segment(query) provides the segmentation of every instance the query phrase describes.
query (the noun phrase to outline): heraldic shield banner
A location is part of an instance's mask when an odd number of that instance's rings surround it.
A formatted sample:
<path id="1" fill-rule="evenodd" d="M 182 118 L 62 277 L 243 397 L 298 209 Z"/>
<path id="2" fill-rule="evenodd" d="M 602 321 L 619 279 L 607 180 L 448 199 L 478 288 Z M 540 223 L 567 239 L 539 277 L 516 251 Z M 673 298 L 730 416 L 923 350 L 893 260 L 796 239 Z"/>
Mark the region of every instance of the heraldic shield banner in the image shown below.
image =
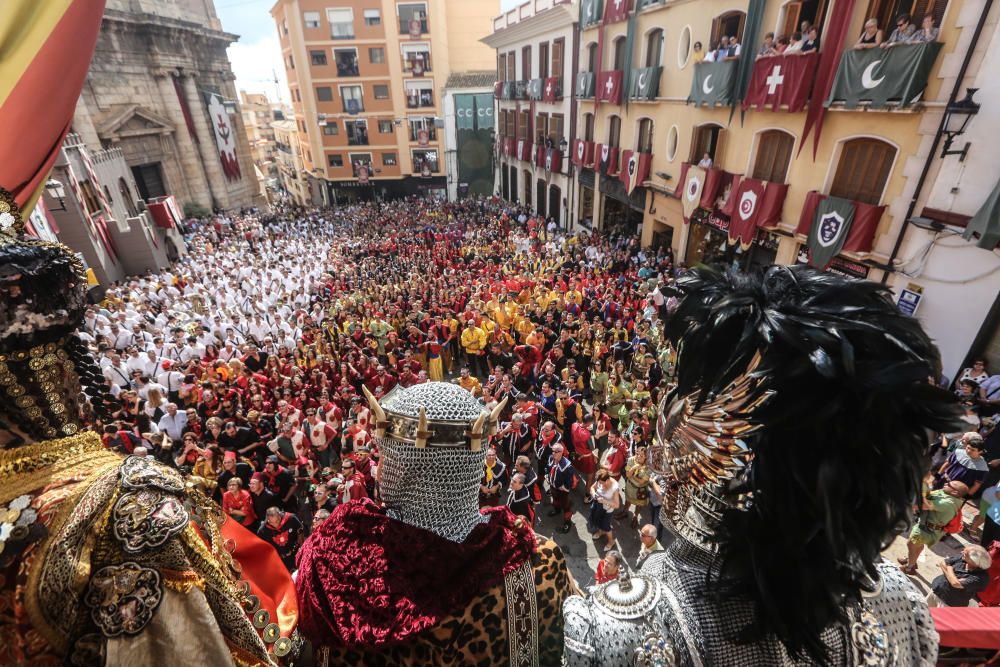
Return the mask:
<path id="1" fill-rule="evenodd" d="M 808 245 L 810 252 L 810 265 L 824 270 L 843 247 L 855 217 L 855 203 L 849 200 L 830 196 L 825 199 L 817 206 L 812 226 L 808 238 Z"/>

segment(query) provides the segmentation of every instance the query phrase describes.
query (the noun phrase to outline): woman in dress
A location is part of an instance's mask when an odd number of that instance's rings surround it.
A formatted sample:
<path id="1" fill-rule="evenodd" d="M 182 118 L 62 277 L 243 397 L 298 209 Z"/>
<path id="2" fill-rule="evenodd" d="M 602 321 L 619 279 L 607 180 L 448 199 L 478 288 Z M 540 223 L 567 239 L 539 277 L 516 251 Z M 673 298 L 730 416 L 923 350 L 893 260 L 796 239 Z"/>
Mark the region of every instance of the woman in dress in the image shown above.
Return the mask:
<path id="1" fill-rule="evenodd" d="M 626 514 L 630 514 L 630 506 L 635 506 L 635 512 L 632 516 L 631 524 L 633 528 L 638 528 L 641 509 L 649 504 L 649 493 L 648 486 L 650 482 L 651 472 L 647 464 L 647 451 L 645 446 L 637 447 L 635 454 L 626 464 L 625 475 L 626 479 L 625 492 L 626 500 L 624 510 Z"/>

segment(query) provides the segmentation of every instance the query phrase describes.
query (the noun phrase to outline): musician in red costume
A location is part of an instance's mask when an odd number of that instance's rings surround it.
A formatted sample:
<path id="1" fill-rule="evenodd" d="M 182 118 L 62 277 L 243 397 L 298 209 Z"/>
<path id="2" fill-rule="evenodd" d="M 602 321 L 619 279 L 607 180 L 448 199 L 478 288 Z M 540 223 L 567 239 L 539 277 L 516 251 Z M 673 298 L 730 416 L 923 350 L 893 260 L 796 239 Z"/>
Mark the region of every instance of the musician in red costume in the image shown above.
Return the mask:
<path id="1" fill-rule="evenodd" d="M 472 395 L 455 384 L 433 382 L 395 389 L 380 402 L 367 393 L 374 421 L 375 440 L 382 455 L 376 472 L 382 505 L 365 498 L 340 505 L 302 546 L 296 585 L 300 608 L 300 628 L 315 648 L 319 665 L 438 665 L 505 664 L 520 666 L 559 664 L 563 638 L 560 605 L 576 588 L 557 545 L 535 534 L 528 523 L 504 506 L 479 510 L 477 493 L 484 466 L 487 440 L 503 405 L 488 413 Z"/>

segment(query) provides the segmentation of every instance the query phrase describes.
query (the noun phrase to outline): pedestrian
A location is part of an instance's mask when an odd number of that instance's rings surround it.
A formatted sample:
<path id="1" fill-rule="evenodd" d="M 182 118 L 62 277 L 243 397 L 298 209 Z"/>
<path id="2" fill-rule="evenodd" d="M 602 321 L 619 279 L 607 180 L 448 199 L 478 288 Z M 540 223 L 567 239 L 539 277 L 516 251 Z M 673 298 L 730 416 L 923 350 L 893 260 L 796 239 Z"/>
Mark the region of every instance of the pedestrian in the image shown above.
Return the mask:
<path id="1" fill-rule="evenodd" d="M 562 533 L 568 533 L 572 527 L 571 520 L 573 512 L 572 505 L 572 492 L 577 487 L 578 479 L 569 459 L 565 455 L 565 450 L 562 444 L 556 444 L 551 448 L 552 453 L 548 462 L 546 474 L 552 499 L 553 506 L 548 516 L 556 516 L 562 513 L 563 523 L 558 530 Z"/>
<path id="2" fill-rule="evenodd" d="M 944 606 L 955 607 L 967 607 L 978 593 L 986 589 L 990 582 L 989 569 L 992 564 L 992 558 L 986 549 L 978 545 L 971 545 L 964 548 L 961 553 L 947 558 L 938 563 L 941 573 L 930 582 L 931 591 L 927 597 L 927 606 L 936 607 Z"/>
<path id="3" fill-rule="evenodd" d="M 604 552 L 610 551 L 615 546 L 615 538 L 613 528 L 613 516 L 621 503 L 621 490 L 618 482 L 611 477 L 607 470 L 601 470 L 596 473 L 595 480 L 591 487 L 588 494 L 591 498 L 588 526 L 595 540 L 605 537 L 605 541 Z"/>

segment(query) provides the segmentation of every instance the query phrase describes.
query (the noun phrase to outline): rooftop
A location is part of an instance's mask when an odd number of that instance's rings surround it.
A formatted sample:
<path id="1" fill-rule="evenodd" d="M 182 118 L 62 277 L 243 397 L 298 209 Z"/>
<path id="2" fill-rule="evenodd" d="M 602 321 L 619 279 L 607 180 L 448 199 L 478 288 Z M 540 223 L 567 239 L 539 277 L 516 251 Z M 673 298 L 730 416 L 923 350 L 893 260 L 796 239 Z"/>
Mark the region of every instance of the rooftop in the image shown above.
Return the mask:
<path id="1" fill-rule="evenodd" d="M 480 88 L 487 88 L 492 89 L 496 78 L 496 71 L 492 70 L 476 70 L 478 71 L 460 72 L 454 72 L 450 74 L 445 85 L 445 89 Z"/>

